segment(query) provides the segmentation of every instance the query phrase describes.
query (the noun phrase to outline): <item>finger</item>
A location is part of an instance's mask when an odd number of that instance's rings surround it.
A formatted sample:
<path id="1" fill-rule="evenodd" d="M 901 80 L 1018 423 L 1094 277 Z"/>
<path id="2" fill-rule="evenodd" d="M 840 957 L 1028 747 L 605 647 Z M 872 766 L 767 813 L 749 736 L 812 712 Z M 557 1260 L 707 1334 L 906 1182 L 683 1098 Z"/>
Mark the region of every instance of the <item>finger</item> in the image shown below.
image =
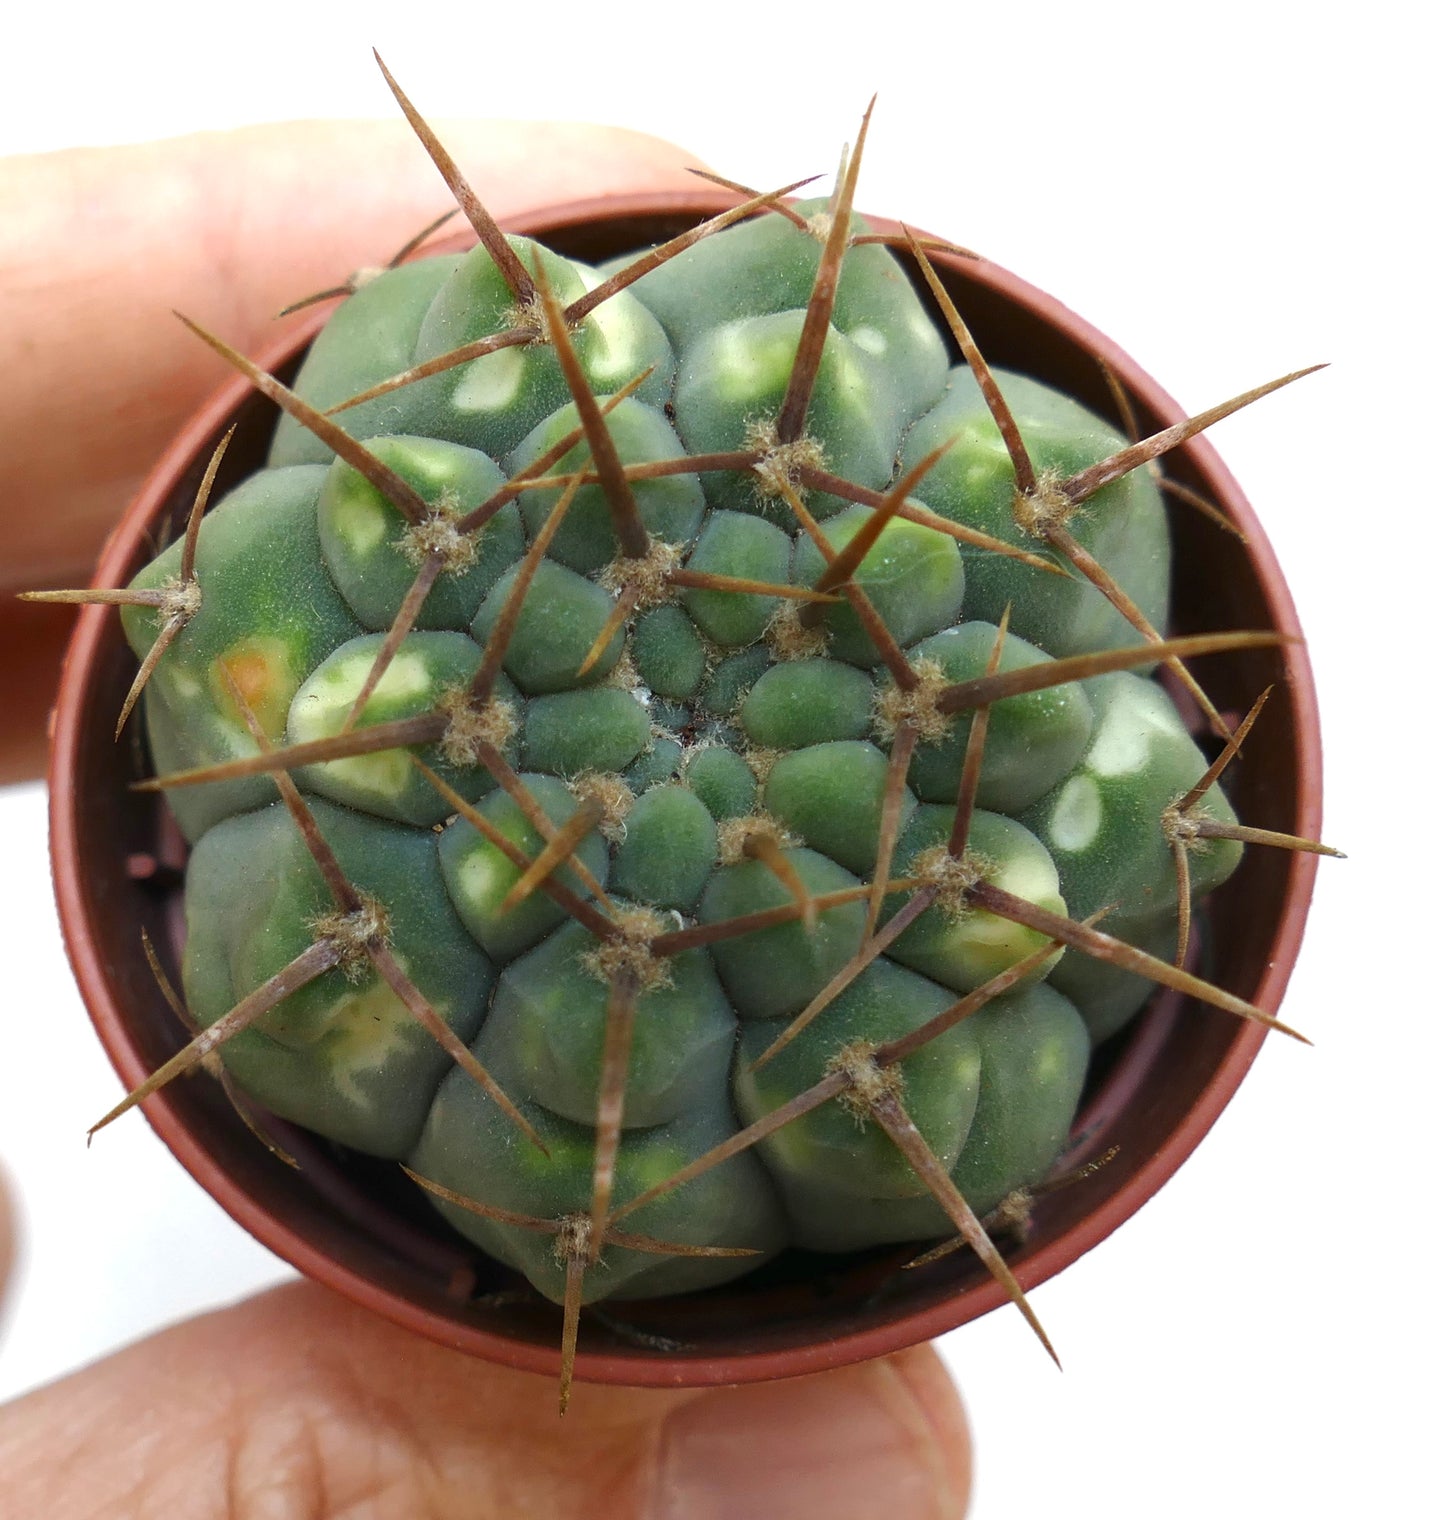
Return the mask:
<path id="1" fill-rule="evenodd" d="M 971 1478 L 971 1446 L 962 1408 L 949 1377 L 932 1348 L 920 1347 L 888 1358 L 804 1379 L 711 1391 L 672 1412 L 664 1422 L 657 1469 L 651 1480 L 651 1507 L 617 1512 L 653 1520 L 734 1520 L 741 1516 L 786 1516 L 790 1520 L 922 1520 L 958 1520 L 966 1508 Z"/>
<path id="2" fill-rule="evenodd" d="M 3 1167 L 0 1167 L 0 1317 L 4 1313 L 8 1287 L 14 1266 L 16 1253 L 16 1213 L 13 1189 Z"/>
<path id="3" fill-rule="evenodd" d="M 715 1517 L 786 1515 L 791 1520 L 957 1519 L 964 1509 L 968 1479 L 967 1429 L 957 1399 L 934 1354 L 922 1348 L 874 1363 L 782 1383 L 702 1391 L 578 1387 L 566 1420 L 557 1418 L 555 1384 L 538 1376 L 508 1372 L 423 1341 L 309 1284 L 295 1284 L 163 1334 L 0 1411 L 0 1511 L 62 1519 L 100 1513 L 182 1513 L 197 1520 L 240 1520 L 265 1514 L 468 1517 L 546 1515 L 551 1520 L 711 1520 Z"/>
<path id="4" fill-rule="evenodd" d="M 128 147 L 41 155 L 0 164 L 0 200 L 11 210 L 0 236 L 0 322 L 9 376 L 24 376 L 0 395 L 0 500 L 6 503 L 6 570 L 53 580 L 61 569 L 86 565 L 99 537 L 177 424 L 229 371 L 169 316 L 178 308 L 245 351 L 277 329 L 273 316 L 286 302 L 344 279 L 359 265 L 376 263 L 451 202 L 447 189 L 404 121 L 279 124 Z M 469 122 L 443 126 L 455 155 L 498 216 L 561 199 L 683 182 L 681 150 L 636 134 L 573 125 Z"/>
<path id="5" fill-rule="evenodd" d="M 62 656 L 75 620 L 75 610 L 64 606 L 20 603 L 10 591 L 0 592 L 0 708 L 8 717 L 0 735 L 0 786 L 33 779 L 44 773 L 47 755 L 47 718 L 57 690 Z M 78 584 L 89 583 L 89 570 L 79 573 Z"/>
<path id="6" fill-rule="evenodd" d="M 228 375 L 223 365 L 170 317 L 179 308 L 244 351 L 283 328 L 271 315 L 292 300 L 345 279 L 356 267 L 379 262 L 452 202 L 442 180 L 403 121 L 289 123 L 111 149 L 84 149 L 0 161 L 0 360 L 10 382 L 0 389 L 0 523 L 0 647 L 6 651 L 3 702 L 7 717 L 0 781 L 38 772 L 42 760 L 39 728 L 72 615 L 14 608 L 12 592 L 30 587 L 85 584 L 101 540 L 178 424 Z M 439 127 L 478 192 L 500 217 L 553 202 L 620 191 L 694 186 L 683 150 L 639 134 L 570 123 L 457 122 Z M 22 662 L 15 639 L 28 640 Z"/>

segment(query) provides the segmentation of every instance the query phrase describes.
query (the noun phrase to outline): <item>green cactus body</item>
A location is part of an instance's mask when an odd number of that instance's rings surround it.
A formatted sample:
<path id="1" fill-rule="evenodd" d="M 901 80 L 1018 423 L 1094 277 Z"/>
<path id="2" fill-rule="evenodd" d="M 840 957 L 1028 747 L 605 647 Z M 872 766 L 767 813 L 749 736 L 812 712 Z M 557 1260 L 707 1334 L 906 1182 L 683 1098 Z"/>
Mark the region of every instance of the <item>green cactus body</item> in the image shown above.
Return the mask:
<path id="1" fill-rule="evenodd" d="M 292 774 L 347 881 L 385 909 L 393 958 L 511 1101 L 518 1120 L 439 1047 L 357 945 L 223 1047 L 226 1065 L 256 1101 L 345 1145 L 395 1160 L 479 1208 L 438 1200 L 446 1219 L 553 1299 L 566 1292 L 568 1227 L 593 1207 L 602 1072 L 621 1007 L 628 1027 L 609 1193 L 621 1221 L 580 1290 L 585 1299 L 698 1289 L 750 1270 L 791 1243 L 830 1252 L 950 1234 L 956 1226 L 867 1104 L 830 1099 L 755 1145 L 627 1212 L 628 1202 L 838 1070 L 841 1054 L 900 1042 L 1030 956 L 1019 983 L 886 1068 L 884 1083 L 976 1213 L 1045 1177 L 1065 1143 L 1095 1039 L 1126 1023 L 1150 985 L 969 898 L 979 880 L 1041 914 L 1080 918 L 1115 903 L 1122 935 L 1169 957 L 1178 885 L 1160 819 L 1207 764 L 1159 685 L 1127 671 L 1015 694 L 992 705 L 966 841 L 956 811 L 976 711 L 910 708 L 911 695 L 1140 640 L 1095 587 L 940 531 L 929 513 L 1049 559 L 1052 551 L 1018 525 L 1007 450 L 968 370 L 948 371 L 945 340 L 892 251 L 864 243 L 848 250 L 785 490 L 763 467 L 685 469 L 692 454 L 762 449 L 789 385 L 823 244 L 778 214 L 764 214 L 701 241 L 587 314 L 570 339 L 598 405 L 653 369 L 604 419 L 653 561 L 626 548 L 603 474 L 597 444 L 551 343 L 510 344 L 334 415 L 425 504 L 421 524 L 290 417 L 278 428 L 270 464 L 204 518 L 195 568 L 204 605 L 159 665 L 144 711 L 162 772 L 256 754 L 224 666 L 272 745 L 342 741 L 384 723 L 421 736 L 300 763 Z M 188 840 L 186 997 L 208 1026 L 331 932 L 328 879 L 267 775 L 174 790 Z M 296 392 L 320 408 L 520 320 L 504 275 L 482 248 L 385 272 L 343 303 L 302 366 Z M 1167 612 L 1168 542 L 1156 486 L 1141 470 L 1099 492 L 1069 527 L 1158 627 Z M 1039 468 L 1064 476 L 1097 462 L 1121 440 L 1079 405 L 1022 376 L 1002 381 Z M 949 438 L 957 440 L 872 542 L 843 591 L 813 592 L 878 511 L 876 494 Z M 467 544 L 442 568 L 378 680 L 371 669 L 427 555 L 451 532 Z M 516 237 L 509 244 L 565 305 L 602 276 Z M 1196 892 L 1227 876 L 1240 847 L 1207 839 L 1190 847 Z M 140 656 L 157 636 L 160 614 L 132 607 L 125 628 Z M 153 589 L 178 573 L 174 547 L 137 578 Z M 752 1255 L 658 1254 L 642 1238 Z M 810 468 L 853 483 L 855 500 L 807 481 Z M 530 885 L 523 874 L 561 835 L 560 857 Z M 485 714 L 485 731 L 452 721 L 468 701 Z M 1202 804 L 1210 818 L 1234 818 L 1216 786 Z M 529 470 L 543 485 L 503 489 Z"/>
<path id="2" fill-rule="evenodd" d="M 964 366 L 950 371 L 945 398 L 909 432 L 900 461 L 905 470 L 948 439 L 958 440 L 920 486 L 917 497 L 940 515 L 1026 547 L 1039 547 L 1013 514 L 1014 479 L 1008 453 L 971 371 Z M 1012 606 L 1012 631 L 1057 657 L 1136 642 L 1138 636 L 1121 615 L 1085 581 L 1057 585 L 1038 570 L 997 555 L 966 552 L 972 615 L 995 622 Z M 1097 494 L 1069 521 L 1069 528 L 1157 628 L 1164 622 L 1167 607 L 1169 540 L 1160 494 L 1146 471 L 1136 470 Z M 1063 478 L 1115 452 L 1125 441 L 1075 401 L 1024 376 L 994 372 L 1039 471 Z"/>
<path id="3" fill-rule="evenodd" d="M 342 402 L 412 364 L 419 326 L 438 291 L 460 262 L 458 255 L 417 260 L 383 272 L 361 286 L 335 312 L 322 339 L 312 345 L 295 383 L 317 406 L 325 408 Z M 268 466 L 331 462 L 333 452 L 292 416 L 281 417 L 268 456 Z M 353 408 L 344 425 L 358 438 L 407 433 L 408 397 L 392 395 Z"/>
<path id="4" fill-rule="evenodd" d="M 566 919 L 565 910 L 540 893 L 504 913 L 500 908 L 522 874 L 493 838 L 484 836 L 470 820 L 456 816 L 441 834 L 438 843 L 441 866 L 453 904 L 478 944 L 498 962 L 507 962 L 556 930 Z M 510 796 L 496 791 L 477 811 L 496 832 L 531 855 L 542 847 L 542 837 Z M 575 801 L 565 786 L 553 777 L 525 775 L 521 777 L 530 795 L 554 824 L 561 824 L 575 809 Z M 605 842 L 594 833 L 578 842 L 576 859 L 605 884 L 610 860 Z M 575 874 L 563 879 L 581 893 L 590 890 Z"/>
<path id="5" fill-rule="evenodd" d="M 378 488 L 340 460 L 331 465 L 317 509 L 323 555 L 333 580 L 364 627 L 385 631 L 415 578 L 419 555 L 405 550 L 405 521 Z M 459 445 L 424 438 L 388 437 L 374 441 L 373 453 L 417 490 L 434 510 L 455 517 L 464 507 L 484 500 L 503 484 L 503 473 L 487 455 Z M 525 545 L 516 507 L 509 504 L 478 538 L 472 562 L 458 573 L 442 578 L 429 595 L 415 622 L 423 630 L 461 627 L 499 576 L 520 556 Z"/>
<path id="6" fill-rule="evenodd" d="M 582 486 L 548 548 L 549 557 L 583 575 L 594 575 L 615 557 L 616 545 L 605 494 L 599 485 Z M 696 537 L 705 509 L 705 498 L 696 474 L 674 474 L 638 482 L 634 490 L 638 511 L 648 531 L 666 542 L 690 542 Z M 672 425 L 660 409 L 628 396 L 609 414 L 609 430 L 623 463 L 638 463 L 687 457 Z M 508 472 L 514 474 L 533 464 L 551 446 L 561 441 L 580 422 L 575 404 L 567 404 L 537 425 L 508 456 Z M 530 491 L 523 497 L 522 510 L 529 536 L 536 537 L 561 493 L 561 488 Z M 551 473 L 561 475 L 588 464 L 588 450 L 579 443 L 552 466 Z"/>
<path id="7" fill-rule="evenodd" d="M 371 1153 L 401 1159 L 414 1147 L 436 1090 L 451 1061 L 371 969 L 338 967 L 296 991 L 226 1046 L 228 1063 L 245 1088 L 280 1115 Z M 313 940 L 315 922 L 332 907 L 323 879 L 283 806 L 276 804 L 236 815 L 208 830 L 195 849 L 187 875 L 188 933 L 184 980 L 192 1011 L 203 1024 L 212 1024 L 248 992 L 279 972 Z M 448 898 L 433 838 L 427 831 L 383 821 L 318 800 L 311 805 L 325 837 L 355 885 L 387 905 L 394 951 L 438 1014 L 465 1040 L 480 1027 L 497 974 L 492 962 L 462 925 Z"/>
<path id="8" fill-rule="evenodd" d="M 198 547 L 196 573 L 209 589 L 183 640 L 160 664 L 146 694 L 146 716 L 156 763 L 171 772 L 254 752 L 254 744 L 227 682 L 233 679 L 269 738 L 281 741 L 293 699 L 301 684 L 337 646 L 363 631 L 326 571 L 320 548 L 316 509 L 326 472 L 316 466 L 281 467 L 256 475 L 232 494 L 230 511 L 208 517 Z M 221 817 L 275 801 L 275 787 L 261 777 L 193 790 L 172 800 L 177 819 L 192 844 Z M 178 542 L 142 571 L 134 584 L 145 589 L 159 588 L 177 575 L 181 556 Z M 155 613 L 129 607 L 122 613 L 127 634 L 137 649 L 147 649 L 156 636 Z"/>

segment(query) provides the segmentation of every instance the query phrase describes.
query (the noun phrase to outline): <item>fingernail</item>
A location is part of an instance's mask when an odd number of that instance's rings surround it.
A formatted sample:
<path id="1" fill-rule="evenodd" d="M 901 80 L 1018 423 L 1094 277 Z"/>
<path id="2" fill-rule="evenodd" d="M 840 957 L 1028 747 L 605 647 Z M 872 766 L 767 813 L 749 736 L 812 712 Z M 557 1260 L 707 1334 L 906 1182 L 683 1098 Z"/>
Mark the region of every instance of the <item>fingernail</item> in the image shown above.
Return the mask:
<path id="1" fill-rule="evenodd" d="M 887 1360 L 802 1379 L 711 1391 L 673 1411 L 663 1423 L 654 1490 L 645 1520 L 879 1520 L 960 1520 L 966 1501 L 957 1486 L 957 1465 L 940 1452 L 935 1421 L 921 1406 L 915 1385 Z"/>

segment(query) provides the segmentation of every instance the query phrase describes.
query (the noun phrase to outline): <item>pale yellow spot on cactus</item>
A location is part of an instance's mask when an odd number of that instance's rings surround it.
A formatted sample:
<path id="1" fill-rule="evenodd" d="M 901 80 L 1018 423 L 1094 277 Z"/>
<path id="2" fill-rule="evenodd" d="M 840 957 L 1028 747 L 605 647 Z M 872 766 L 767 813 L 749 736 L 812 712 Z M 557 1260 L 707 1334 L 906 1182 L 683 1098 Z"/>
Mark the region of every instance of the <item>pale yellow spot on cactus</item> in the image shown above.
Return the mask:
<path id="1" fill-rule="evenodd" d="M 636 1193 L 644 1192 L 673 1176 L 694 1159 L 694 1154 L 678 1146 L 665 1144 L 658 1140 L 653 1132 L 649 1135 L 648 1142 L 630 1153 L 628 1167 L 629 1180 Z"/>
<path id="2" fill-rule="evenodd" d="M 617 298 L 603 303 L 591 315 L 589 322 L 593 335 L 593 345 L 588 352 L 587 369 L 594 379 L 600 381 L 629 378 L 640 366 L 643 328 L 634 311 Z"/>
<path id="3" fill-rule="evenodd" d="M 384 674 L 376 690 L 375 698 L 381 702 L 400 701 L 427 695 L 433 686 L 432 674 L 423 656 L 402 650 L 395 658 Z M 356 669 L 362 681 L 370 667 L 371 659 L 356 661 Z M 353 691 L 360 688 L 359 680 Z"/>
<path id="4" fill-rule="evenodd" d="M 914 308 L 907 317 L 906 325 L 915 338 L 935 343 L 938 336 L 936 327 L 926 312 L 920 308 Z"/>
<path id="5" fill-rule="evenodd" d="M 365 648 L 318 671 L 304 689 L 298 708 L 314 731 L 312 738 L 338 731 L 374 663 L 375 650 L 369 643 Z M 369 710 L 374 702 L 378 708 L 427 695 L 431 690 L 432 678 L 424 656 L 403 648 L 395 657 L 381 679 L 368 703 Z"/>
<path id="6" fill-rule="evenodd" d="M 854 329 L 849 336 L 858 348 L 871 356 L 880 357 L 886 353 L 889 345 L 886 336 L 876 328 L 864 325 Z"/>
<path id="7" fill-rule="evenodd" d="M 1120 688 L 1112 701 L 1106 706 L 1097 732 L 1084 761 L 1089 770 L 1102 777 L 1124 776 L 1138 772 L 1148 764 L 1155 735 L 1172 735 L 1178 728 L 1178 719 L 1168 699 L 1159 689 L 1142 682 L 1131 682 Z"/>
<path id="8" fill-rule="evenodd" d="M 364 1074 L 381 1069 L 391 1057 L 403 1052 L 416 1040 L 417 1020 L 387 984 L 377 978 L 361 990 L 350 990 L 334 1002 L 324 1015 L 324 1032 L 319 1043 L 337 1089 L 352 1103 L 364 1107 L 375 1101 L 374 1095 L 363 1091 L 359 1081 Z M 447 1005 L 433 1000 L 432 1007 L 444 1020 L 447 1016 Z"/>
<path id="9" fill-rule="evenodd" d="M 400 797 L 407 789 L 413 773 L 405 752 L 391 751 L 373 755 L 330 761 L 323 767 L 335 780 L 359 794 L 372 796 L 382 801 L 391 801 Z"/>
<path id="10" fill-rule="evenodd" d="M 525 366 L 524 350 L 518 347 L 510 347 L 471 362 L 452 395 L 453 405 L 459 410 L 472 413 L 483 413 L 500 411 L 513 403 L 521 387 Z"/>
<path id="11" fill-rule="evenodd" d="M 520 877 L 520 872 L 494 848 L 484 845 L 467 854 L 456 871 L 455 885 L 458 895 L 476 914 L 483 914 L 502 899 Z"/>
<path id="12" fill-rule="evenodd" d="M 762 341 L 749 322 L 729 324 L 719 331 L 713 353 L 716 366 L 715 385 L 718 396 L 730 402 L 749 402 L 770 391 L 781 391 L 785 386 L 797 345 L 796 334 L 774 334 L 766 341 Z"/>
<path id="13" fill-rule="evenodd" d="M 980 983 L 1037 950 L 1044 942 L 1040 933 L 988 912 L 972 908 L 942 929 L 936 942 L 937 951 L 954 965 L 968 969 L 972 982 Z M 1047 872 L 1041 873 L 1033 864 L 1017 870 L 1006 864 L 989 869 L 989 879 L 996 885 L 1050 912 L 1064 913 L 1064 904 Z M 1062 948 L 1039 976 L 1044 975 L 1062 953 Z"/>
<path id="14" fill-rule="evenodd" d="M 968 895 L 975 882 L 986 881 L 1051 912 L 1065 912 L 1055 869 L 1045 853 L 1019 847 L 1002 856 L 985 855 L 971 848 L 955 858 L 942 845 L 919 852 L 908 865 L 911 873 L 937 891 L 937 900 L 927 919 L 926 946 L 919 946 L 931 964 L 918 967 L 942 978 L 961 977 L 953 986 L 977 986 L 1038 949 L 1044 943 L 1039 933 L 977 907 Z M 1047 975 L 1047 968 L 1034 976 Z"/>
<path id="15" fill-rule="evenodd" d="M 848 346 L 840 344 L 833 348 L 833 359 L 837 366 L 834 381 L 840 396 L 857 403 L 858 414 L 870 417 L 878 405 L 870 379 Z"/>
<path id="16" fill-rule="evenodd" d="M 1055 848 L 1074 853 L 1087 849 L 1098 835 L 1102 822 L 1102 801 L 1097 784 L 1089 775 L 1076 774 L 1065 783 L 1054 805 L 1048 824 L 1049 840 Z"/>
<path id="17" fill-rule="evenodd" d="M 1063 1080 L 1067 1074 L 1067 1065 L 1062 1047 L 1056 1043 L 1045 1046 L 1035 1054 L 1034 1074 L 1037 1082 L 1041 1088 L 1047 1089 Z"/>
<path id="18" fill-rule="evenodd" d="M 1002 889 L 1052 911 L 1063 912 L 1057 872 L 1046 852 L 1029 851 L 996 859 L 989 876 L 993 883 Z"/>
<path id="19" fill-rule="evenodd" d="M 986 912 L 975 912 L 962 922 L 965 926 L 960 940 L 975 953 L 986 952 L 997 959 L 999 969 L 1034 952 L 1044 941 L 1040 934 L 1008 920 Z M 1030 895 L 1007 887 L 1006 889 L 1048 911 L 1063 914 L 1064 902 L 1057 894 Z"/>
<path id="20" fill-rule="evenodd" d="M 368 647 L 318 670 L 298 694 L 290 715 L 290 737 L 296 742 L 306 742 L 339 734 L 374 660 L 374 649 Z M 337 782 L 384 801 L 394 801 L 409 789 L 413 773 L 405 751 L 390 750 L 327 762 L 322 769 Z M 390 665 L 364 711 L 363 722 L 377 722 L 393 715 L 395 708 L 431 693 L 434 682 L 423 655 L 402 649 Z"/>
<path id="21" fill-rule="evenodd" d="M 332 520 L 333 529 L 357 557 L 367 556 L 381 543 L 387 531 L 387 519 L 384 509 L 373 499 L 353 495 L 345 498 L 335 508 Z"/>

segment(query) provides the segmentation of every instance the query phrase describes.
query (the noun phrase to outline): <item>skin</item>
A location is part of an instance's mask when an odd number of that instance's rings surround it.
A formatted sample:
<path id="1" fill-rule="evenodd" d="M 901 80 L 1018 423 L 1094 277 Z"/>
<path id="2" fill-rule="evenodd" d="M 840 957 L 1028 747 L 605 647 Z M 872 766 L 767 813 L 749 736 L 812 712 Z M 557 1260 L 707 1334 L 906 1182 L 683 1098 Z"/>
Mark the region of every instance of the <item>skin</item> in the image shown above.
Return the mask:
<path id="1" fill-rule="evenodd" d="M 552 1382 L 484 1364 L 415 1338 L 311 1283 L 295 1283 L 179 1326 L 0 1409 L 0 1513 L 209 1519 L 529 1516 L 707 1520 L 718 1515 L 956 1520 L 967 1503 L 971 1456 L 965 1415 L 941 1362 L 929 1348 L 784 1383 L 727 1389 L 659 1391 L 579 1386 L 566 1421 L 558 1421 Z M 44 719 L 71 613 L 14 602 L 14 590 L 85 583 L 102 536 L 166 439 L 223 376 L 222 364 L 167 316 L 176 307 L 248 351 L 276 329 L 266 313 L 389 253 L 447 205 L 447 193 L 403 124 L 310 122 L 0 162 L 0 354 L 14 383 L 0 388 L 0 499 L 5 503 L 6 549 L 0 568 L 1 781 L 40 774 Z M 494 214 L 613 191 L 687 187 L 686 154 L 655 139 L 587 126 L 466 122 L 438 128 Z M 14 1219 L 0 1176 L 0 1285 L 13 1255 Z"/>

